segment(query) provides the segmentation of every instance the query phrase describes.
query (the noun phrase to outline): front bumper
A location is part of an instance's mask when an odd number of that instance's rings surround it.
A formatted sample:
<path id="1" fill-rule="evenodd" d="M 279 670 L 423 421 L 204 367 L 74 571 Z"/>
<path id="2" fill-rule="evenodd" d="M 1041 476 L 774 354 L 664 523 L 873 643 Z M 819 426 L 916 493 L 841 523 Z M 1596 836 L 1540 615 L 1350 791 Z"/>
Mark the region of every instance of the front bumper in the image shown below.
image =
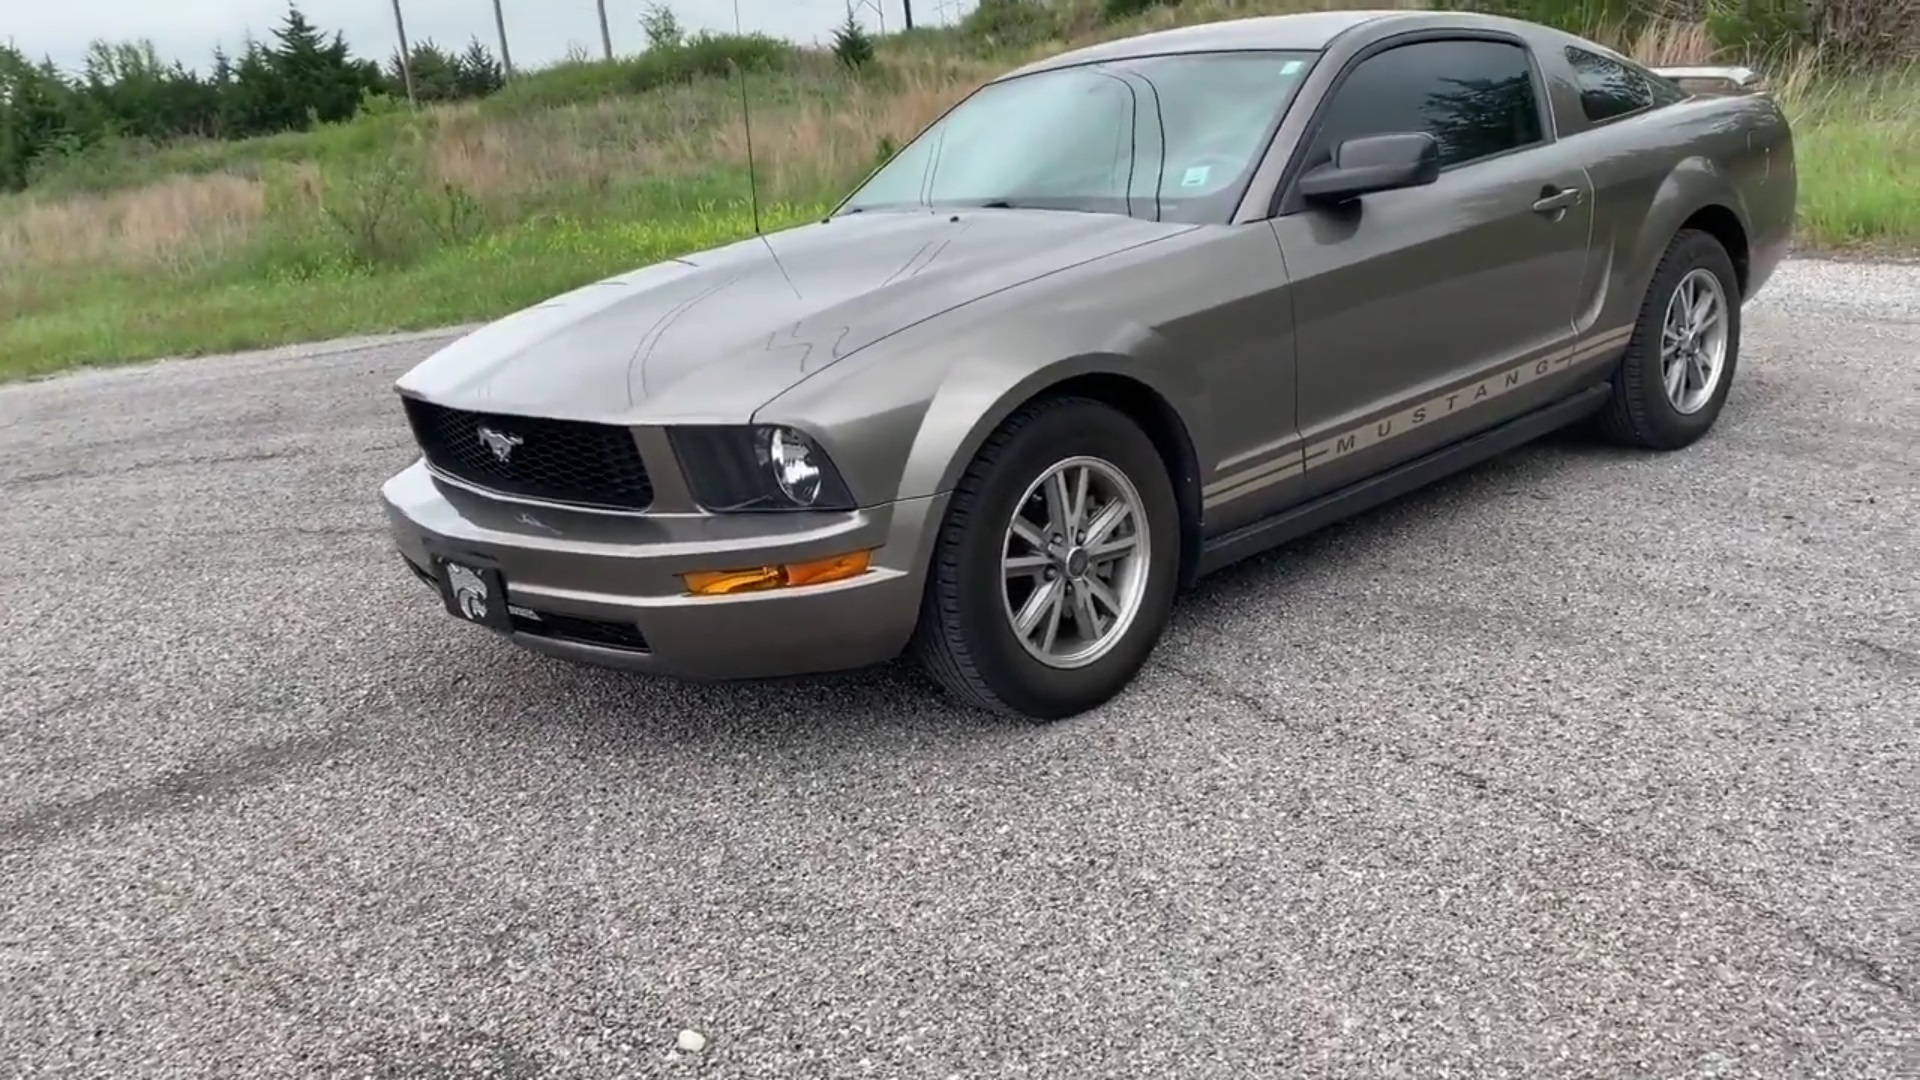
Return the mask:
<path id="1" fill-rule="evenodd" d="M 911 636 L 920 603 L 927 549 L 945 508 L 946 496 L 912 499 L 846 513 L 722 515 L 694 514 L 607 515 L 530 505 L 488 497 L 439 480 L 419 460 L 383 485 L 382 498 L 396 545 L 416 575 L 437 588 L 437 556 L 499 570 L 512 616 L 511 639 L 523 647 L 569 660 L 695 679 L 741 679 L 817 673 L 868 666 L 898 656 Z M 679 574 L 794 563 L 861 551 L 872 550 L 870 570 L 847 580 L 723 596 L 689 595 Z"/>

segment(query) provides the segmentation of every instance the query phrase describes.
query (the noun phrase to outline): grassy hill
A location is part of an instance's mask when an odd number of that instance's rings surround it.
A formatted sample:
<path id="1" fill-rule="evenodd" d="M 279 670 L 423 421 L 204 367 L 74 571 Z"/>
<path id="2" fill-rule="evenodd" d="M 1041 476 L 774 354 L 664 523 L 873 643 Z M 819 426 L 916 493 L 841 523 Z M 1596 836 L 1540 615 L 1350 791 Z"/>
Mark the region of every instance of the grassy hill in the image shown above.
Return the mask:
<path id="1" fill-rule="evenodd" d="M 740 83 L 724 74 L 738 60 L 746 74 L 763 222 L 769 229 L 815 216 L 901 142 L 983 79 L 1033 56 L 1154 26 L 1334 4 L 1284 0 L 1194 0 L 1123 19 L 1104 18 L 1097 0 L 1059 0 L 1043 5 L 1002 4 L 963 27 L 878 38 L 874 59 L 854 71 L 830 53 L 756 39 L 709 38 L 610 63 L 570 63 L 522 77 L 488 99 L 409 112 L 401 103 L 375 102 L 353 120 L 291 135 L 146 148 L 110 144 L 63 163 L 22 194 L 0 197 L 0 378 L 40 375 L 72 366 L 276 344 L 353 333 L 430 327 L 493 317 L 602 276 L 749 234 L 751 227 Z M 1920 200 L 1911 196 L 1920 168 L 1920 79 L 1912 66 L 1843 71 L 1796 52 L 1766 62 L 1798 128 L 1803 166 L 1801 246 L 1906 248 L 1920 242 Z M 1630 35 L 1599 26 L 1585 31 L 1649 62 L 1699 62 L 1722 58 L 1710 26 L 1662 23 Z"/>

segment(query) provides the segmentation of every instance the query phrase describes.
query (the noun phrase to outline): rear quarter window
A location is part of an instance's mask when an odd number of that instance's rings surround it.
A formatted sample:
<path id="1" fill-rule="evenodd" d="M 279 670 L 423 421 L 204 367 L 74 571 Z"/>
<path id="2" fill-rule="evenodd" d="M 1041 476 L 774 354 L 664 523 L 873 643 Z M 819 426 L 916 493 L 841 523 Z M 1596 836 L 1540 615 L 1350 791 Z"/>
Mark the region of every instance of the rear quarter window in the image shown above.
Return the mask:
<path id="1" fill-rule="evenodd" d="M 1576 79 L 1582 111 L 1589 123 L 1599 124 L 1629 116 L 1678 100 L 1682 95 L 1676 88 L 1635 68 L 1608 57 L 1570 45 L 1564 52 Z"/>

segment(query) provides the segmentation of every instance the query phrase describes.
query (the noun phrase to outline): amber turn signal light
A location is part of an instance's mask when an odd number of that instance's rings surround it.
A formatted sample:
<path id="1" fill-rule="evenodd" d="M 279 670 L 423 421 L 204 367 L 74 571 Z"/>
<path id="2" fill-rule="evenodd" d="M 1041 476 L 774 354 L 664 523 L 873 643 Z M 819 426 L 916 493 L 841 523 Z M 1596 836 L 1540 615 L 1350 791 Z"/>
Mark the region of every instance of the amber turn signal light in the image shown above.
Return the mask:
<path id="1" fill-rule="evenodd" d="M 861 551 L 808 562 L 726 571 L 693 572 L 682 575 L 689 592 L 695 595 L 712 596 L 825 583 L 854 577 L 870 569 L 871 551 Z"/>

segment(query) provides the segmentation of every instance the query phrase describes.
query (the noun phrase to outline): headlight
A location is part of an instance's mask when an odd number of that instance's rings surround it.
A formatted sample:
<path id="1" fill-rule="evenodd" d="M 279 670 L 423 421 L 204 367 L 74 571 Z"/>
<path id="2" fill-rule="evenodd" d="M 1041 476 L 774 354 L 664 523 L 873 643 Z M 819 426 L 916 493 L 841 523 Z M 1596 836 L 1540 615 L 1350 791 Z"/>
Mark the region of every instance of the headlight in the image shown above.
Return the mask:
<path id="1" fill-rule="evenodd" d="M 694 498 L 706 509 L 724 512 L 851 509 L 853 499 L 824 451 L 803 433 L 787 427 L 755 426 L 751 427 L 677 427 L 669 434 Z"/>
<path id="2" fill-rule="evenodd" d="M 756 454 L 769 465 L 783 494 L 795 505 L 811 507 L 816 503 L 822 491 L 824 476 L 820 462 L 825 458 L 805 437 L 789 429 L 774 427 L 756 431 Z"/>

